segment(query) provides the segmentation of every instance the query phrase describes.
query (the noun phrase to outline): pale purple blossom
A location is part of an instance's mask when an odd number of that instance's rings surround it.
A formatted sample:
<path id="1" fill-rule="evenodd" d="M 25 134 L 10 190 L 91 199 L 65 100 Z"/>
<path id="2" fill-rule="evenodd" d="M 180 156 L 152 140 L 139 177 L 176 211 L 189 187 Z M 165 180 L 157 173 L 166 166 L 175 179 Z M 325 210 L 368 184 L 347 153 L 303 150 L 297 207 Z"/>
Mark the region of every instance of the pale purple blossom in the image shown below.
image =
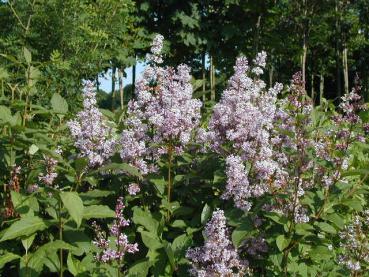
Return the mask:
<path id="1" fill-rule="evenodd" d="M 112 129 L 104 119 L 102 114 L 97 107 L 96 94 L 92 83 L 88 82 L 85 87 L 83 104 L 84 109 L 77 114 L 76 119 L 69 121 L 67 124 L 72 135 L 75 141 L 74 145 L 79 149 L 80 155 L 82 157 L 87 157 L 89 161 L 89 166 L 94 167 L 102 164 L 113 155 L 115 151 L 116 141 L 113 135 Z"/>
<path id="2" fill-rule="evenodd" d="M 43 155 L 44 160 L 46 167 L 46 174 L 41 173 L 39 176 L 39 181 L 41 181 L 43 183 L 48 186 L 52 186 L 55 180 L 58 176 L 58 172 L 57 174 L 56 169 L 58 162 L 58 160 L 52 157 L 45 155 Z M 61 148 L 57 148 L 55 151 L 56 154 L 60 155 L 63 153 L 62 152 Z"/>
<path id="3" fill-rule="evenodd" d="M 129 225 L 129 220 L 124 219 L 123 210 L 125 207 L 123 203 L 123 198 L 119 197 L 115 209 L 115 219 L 113 223 L 109 229 L 109 236 L 107 237 L 105 233 L 101 229 L 101 227 L 96 224 L 96 222 L 93 223 L 93 227 L 95 231 L 96 238 L 93 242 L 94 245 L 98 247 L 100 251 L 95 255 L 95 259 L 101 262 L 106 263 L 110 263 L 114 261 L 121 262 L 124 258 L 127 253 L 134 253 L 138 251 L 138 243 L 129 243 L 128 238 L 123 232 L 124 228 Z"/>
<path id="4" fill-rule="evenodd" d="M 151 53 L 149 54 L 147 54 L 147 60 L 159 64 L 163 62 L 162 56 L 161 54 L 163 46 L 164 37 L 162 35 L 158 34 L 154 37 L 151 48 Z"/>
<path id="5" fill-rule="evenodd" d="M 198 126 L 201 115 L 200 113 L 201 101 L 192 98 L 193 89 L 190 80 L 191 80 L 190 69 L 187 65 L 179 65 L 176 69 L 171 67 L 159 67 L 154 57 L 160 56 L 163 37 L 157 36 L 154 40 L 152 47 L 151 61 L 155 61 L 146 67 L 142 79 L 135 84 L 136 88 L 136 95 L 135 99 L 131 100 L 128 105 L 127 118 L 125 122 L 126 129 L 122 132 L 121 139 L 122 150 L 120 152 L 121 158 L 125 161 L 138 168 L 142 174 L 146 174 L 154 170 L 153 164 L 160 156 L 167 153 L 169 146 L 177 154 L 182 152 L 184 147 L 189 143 L 192 137 L 194 129 Z"/>
<path id="6" fill-rule="evenodd" d="M 369 210 L 365 210 L 359 215 L 354 216 L 352 223 L 345 226 L 344 230 L 340 232 L 340 247 L 342 250 L 342 254 L 339 255 L 338 259 L 338 263 L 343 265 L 348 268 L 352 272 L 368 272 L 369 268 L 369 241 L 368 237 L 369 227 Z"/>
<path id="7" fill-rule="evenodd" d="M 190 273 L 195 276 L 206 276 L 210 277 L 227 276 L 244 276 L 248 269 L 248 262 L 240 259 L 239 255 L 229 239 L 228 230 L 226 224 L 226 219 L 222 210 L 216 210 L 213 214 L 211 220 L 206 225 L 204 233 L 205 241 L 204 246 L 187 250 L 186 257 L 191 261 L 192 267 Z"/>
<path id="8" fill-rule="evenodd" d="M 131 183 L 131 185 L 130 183 L 127 189 L 128 193 L 133 196 L 140 192 L 141 188 L 140 188 L 139 184 L 135 183 Z"/>
<path id="9" fill-rule="evenodd" d="M 274 186 L 280 186 L 284 181 L 284 173 L 277 160 L 277 152 L 274 151 L 271 136 L 276 115 L 277 107 L 276 108 L 277 96 L 284 86 L 278 83 L 271 88 L 267 90 L 265 82 L 260 79 L 254 79 L 251 72 L 257 75 L 261 74 L 266 62 L 266 52 L 258 53 L 254 61 L 254 66 L 251 70 L 245 57 L 238 57 L 234 68 L 234 74 L 230 79 L 219 103 L 215 105 L 212 116 L 208 125 L 208 131 L 201 130 L 200 135 L 201 142 L 207 140 L 213 150 L 226 157 L 227 169 L 227 186 L 223 196 L 224 200 L 233 198 L 236 206 L 246 211 L 251 207 L 250 197 L 258 197 L 269 191 L 271 178 L 274 177 Z M 246 171 L 246 162 L 251 166 L 251 170 Z"/>

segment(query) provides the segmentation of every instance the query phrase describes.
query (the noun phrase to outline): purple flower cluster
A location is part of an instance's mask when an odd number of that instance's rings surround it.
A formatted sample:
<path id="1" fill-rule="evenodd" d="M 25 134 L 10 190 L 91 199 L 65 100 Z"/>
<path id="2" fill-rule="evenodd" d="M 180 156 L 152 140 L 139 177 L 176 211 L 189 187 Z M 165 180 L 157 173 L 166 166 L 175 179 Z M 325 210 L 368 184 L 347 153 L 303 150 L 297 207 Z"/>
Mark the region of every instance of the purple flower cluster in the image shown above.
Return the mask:
<path id="1" fill-rule="evenodd" d="M 131 183 L 131 185 L 130 183 L 127 189 L 128 193 L 133 196 L 140 192 L 141 188 L 140 188 L 139 184 L 135 183 Z"/>
<path id="2" fill-rule="evenodd" d="M 136 83 L 136 99 L 130 101 L 128 105 L 128 115 L 125 121 L 126 129 L 122 132 L 121 139 L 122 149 L 120 153 L 122 159 L 130 163 L 137 168 L 144 174 L 155 171 L 155 167 L 149 164 L 149 162 L 157 159 L 163 154 L 167 153 L 169 146 L 177 153 L 181 153 L 183 146 L 189 143 L 194 129 L 199 123 L 200 116 L 201 101 L 192 98 L 192 90 L 190 70 L 187 65 L 179 65 L 177 69 L 170 67 L 161 67 L 157 64 L 161 62 L 161 50 L 163 37 L 159 34 L 154 40 L 151 51 L 150 60 L 152 63 L 145 69 L 142 79 Z"/>
<path id="3" fill-rule="evenodd" d="M 159 34 L 154 37 L 151 47 L 151 53 L 147 54 L 147 60 L 157 64 L 159 64 L 163 62 L 162 56 L 161 52 L 162 52 L 164 37 L 161 35 Z"/>
<path id="4" fill-rule="evenodd" d="M 306 191 L 314 187 L 322 187 L 328 191 L 337 181 L 343 181 L 342 172 L 348 169 L 350 162 L 346 153 L 354 141 L 363 141 L 357 138 L 366 130 L 361 127 L 361 121 L 357 113 L 364 108 L 359 94 L 360 88 L 357 84 L 350 93 L 342 97 L 341 114 L 336 114 L 329 125 L 315 126 L 322 123 L 312 122 L 312 102 L 305 91 L 301 73 L 299 72 L 293 76 L 289 90 L 288 98 L 278 101 L 273 133 L 272 138 L 276 160 L 285 174 L 285 182 L 281 182 L 280 189 L 275 192 L 289 195 L 289 197 L 277 200 L 275 204 L 266 208 L 270 210 L 290 215 L 296 223 L 304 223 L 309 221 L 309 210 L 301 204 Z M 315 158 L 311 159 L 311 153 L 314 153 Z M 319 216 L 319 212 L 314 216 Z"/>
<path id="5" fill-rule="evenodd" d="M 205 243 L 203 247 L 199 247 L 187 250 L 186 257 L 191 260 L 192 268 L 190 272 L 193 276 L 204 277 L 233 276 L 243 276 L 248 270 L 248 262 L 240 259 L 238 254 L 228 237 L 228 232 L 226 224 L 226 219 L 222 210 L 218 210 L 213 213 L 211 220 L 206 225 L 204 234 L 205 238 Z"/>
<path id="6" fill-rule="evenodd" d="M 268 245 L 264 237 L 259 236 L 257 237 L 250 237 L 246 239 L 243 242 L 241 247 L 242 247 L 247 254 L 254 258 L 261 258 L 264 254 L 268 252 Z"/>
<path id="7" fill-rule="evenodd" d="M 308 130 L 312 123 L 311 120 L 312 102 L 307 96 L 302 78 L 302 74 L 299 72 L 293 75 L 288 91 L 288 97 L 278 101 L 276 115 L 274 119 L 274 128 L 272 132 L 272 138 L 275 160 L 280 166 L 283 178 L 279 179 L 278 184 L 274 183 L 274 192 L 289 195 L 289 197 L 278 199 L 274 205 L 267 207 L 267 210 L 290 215 L 295 223 L 305 223 L 309 221 L 308 211 L 301 203 L 301 199 L 305 193 L 305 189 L 313 187 L 313 181 L 310 176 L 304 177 L 303 173 L 313 169 L 313 164 L 309 158 L 307 149 L 312 147 L 314 142 Z"/>
<path id="8" fill-rule="evenodd" d="M 58 175 L 58 174 L 56 171 L 56 167 L 58 163 L 58 160 L 57 160 L 52 157 L 44 155 L 44 159 L 46 167 L 46 174 L 40 174 L 39 177 L 39 181 L 48 186 L 52 186 L 54 182 Z M 55 153 L 61 155 L 62 151 L 59 147 L 56 151 L 55 149 Z M 35 189 L 35 188 L 36 187 L 32 188 Z"/>
<path id="9" fill-rule="evenodd" d="M 102 163 L 113 155 L 115 150 L 116 142 L 115 138 L 113 137 L 112 128 L 104 121 L 102 113 L 99 110 L 96 105 L 96 94 L 94 90 L 93 83 L 87 82 L 83 96 L 84 99 L 83 104 L 84 109 L 77 114 L 77 119 L 69 121 L 67 124 L 73 137 L 75 140 L 75 146 L 79 149 L 81 157 L 87 157 L 89 161 L 89 165 L 92 167 L 101 165 Z"/>
<path id="10" fill-rule="evenodd" d="M 340 245 L 343 253 L 338 257 L 338 262 L 348 268 L 352 272 L 368 272 L 369 268 L 369 240 L 368 236 L 369 228 L 369 210 L 362 211 L 362 215 L 355 216 L 353 221 L 350 225 L 346 226 L 342 232 L 340 232 L 340 236 L 341 240 Z"/>
<path id="11" fill-rule="evenodd" d="M 208 132 L 200 131 L 202 141 L 208 141 L 213 150 L 227 157 L 227 174 L 228 178 L 226 191 L 223 195 L 224 199 L 233 199 L 237 207 L 247 211 L 252 206 L 248 200 L 251 196 L 260 196 L 269 190 L 271 178 L 280 179 L 283 174 L 278 164 L 274 159 L 273 147 L 271 139 L 271 133 L 275 116 L 277 96 L 282 89 L 282 85 L 278 83 L 267 91 L 265 82 L 259 78 L 265 66 L 266 52 L 258 53 L 254 61 L 254 67 L 250 70 L 246 57 L 239 57 L 234 68 L 235 72 L 229 81 L 228 86 L 225 90 L 219 103 L 215 105 L 213 113 L 208 126 Z"/>
<path id="12" fill-rule="evenodd" d="M 93 225 L 96 235 L 96 240 L 93 241 L 93 244 L 97 246 L 102 252 L 97 253 L 95 257 L 98 261 L 105 263 L 109 263 L 115 261 L 119 263 L 122 261 L 126 253 L 134 253 L 138 251 L 138 247 L 137 243 L 131 244 L 128 240 L 127 236 L 123 232 L 124 228 L 129 225 L 129 220 L 126 220 L 123 215 L 123 210 L 125 207 L 123 203 L 123 198 L 119 197 L 115 209 L 115 219 L 112 225 L 109 230 L 109 237 L 107 238 L 105 233 L 101 229 L 94 221 Z"/>

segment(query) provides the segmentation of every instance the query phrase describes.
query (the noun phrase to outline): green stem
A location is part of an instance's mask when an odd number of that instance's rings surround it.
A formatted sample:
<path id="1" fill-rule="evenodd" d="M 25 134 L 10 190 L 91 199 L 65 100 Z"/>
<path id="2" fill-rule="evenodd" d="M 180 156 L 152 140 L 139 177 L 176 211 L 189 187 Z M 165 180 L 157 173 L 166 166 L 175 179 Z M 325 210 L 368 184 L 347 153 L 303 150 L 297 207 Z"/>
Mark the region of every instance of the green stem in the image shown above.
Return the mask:
<path id="1" fill-rule="evenodd" d="M 60 198 L 59 203 L 59 240 L 62 241 L 63 239 L 63 226 L 61 213 L 62 211 L 62 203 Z M 63 277 L 63 250 L 61 249 L 59 250 L 60 262 L 60 268 L 59 277 Z"/>
<path id="2" fill-rule="evenodd" d="M 168 205 L 170 205 L 171 199 L 172 178 L 171 172 L 172 168 L 173 148 L 171 144 L 170 144 L 168 147 L 168 182 L 167 195 Z M 170 209 L 168 209 L 167 214 L 168 222 L 170 218 Z"/>

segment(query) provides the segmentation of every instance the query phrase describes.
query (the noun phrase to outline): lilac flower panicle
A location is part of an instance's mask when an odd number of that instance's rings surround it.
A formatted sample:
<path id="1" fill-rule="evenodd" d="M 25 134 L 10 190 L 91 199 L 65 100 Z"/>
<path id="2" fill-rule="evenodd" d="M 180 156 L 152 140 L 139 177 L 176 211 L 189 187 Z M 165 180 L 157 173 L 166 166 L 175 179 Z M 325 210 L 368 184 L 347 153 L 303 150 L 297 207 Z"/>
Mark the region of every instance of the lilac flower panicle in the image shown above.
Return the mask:
<path id="1" fill-rule="evenodd" d="M 353 273 L 362 272 L 368 272 L 369 268 L 369 240 L 368 236 L 369 228 L 369 210 L 364 210 L 362 214 L 354 216 L 352 223 L 345 226 L 344 230 L 340 232 L 340 246 L 342 250 L 342 254 L 339 255 L 338 259 L 338 263 L 344 266 L 348 269 Z"/>
<path id="2" fill-rule="evenodd" d="M 122 159 L 139 169 L 143 175 L 155 170 L 154 161 L 158 159 L 161 155 L 166 154 L 168 150 L 167 145 L 172 145 L 174 150 L 177 154 L 182 152 L 184 146 L 188 144 L 191 139 L 194 129 L 198 126 L 201 116 L 200 111 L 201 105 L 201 101 L 192 98 L 193 89 L 190 80 L 191 80 L 190 69 L 187 65 L 179 65 L 176 69 L 171 67 L 159 67 L 157 62 L 148 65 L 143 73 L 143 77 L 135 84 L 136 88 L 136 95 L 135 99 L 131 100 L 128 105 L 127 118 L 125 121 L 126 128 L 122 133 L 120 142 L 122 146 L 120 153 Z M 154 40 L 151 51 L 151 61 L 155 57 L 160 54 L 163 37 L 158 35 Z"/>
<path id="3" fill-rule="evenodd" d="M 253 78 L 251 73 L 261 75 L 266 64 L 266 52 L 260 52 L 254 60 L 254 67 L 250 67 L 245 57 L 238 57 L 234 68 L 235 74 L 229 79 L 228 87 L 224 90 L 220 102 L 215 105 L 212 116 L 209 122 L 207 132 L 202 130 L 200 140 L 209 142 L 211 149 L 226 157 L 226 165 L 227 183 L 226 190 L 222 197 L 226 199 L 233 199 L 237 207 L 247 211 L 251 208 L 250 198 L 261 196 L 270 190 L 272 178 L 274 186 L 281 186 L 285 181 L 285 175 L 277 159 L 277 153 L 273 149 L 272 136 L 273 124 L 277 115 L 277 96 L 284 87 L 278 83 L 268 90 L 264 81 Z M 246 171 L 246 163 L 252 163 L 251 171 Z"/>
<path id="4" fill-rule="evenodd" d="M 249 184 L 246 171 L 244 166 L 240 157 L 235 156 L 231 155 L 232 156 L 228 156 L 226 160 L 227 168 L 226 175 L 227 173 L 227 184 L 226 191 L 223 193 L 222 198 L 225 199 L 233 198 L 236 206 L 241 209 L 247 211 L 251 208 L 251 203 L 246 200 L 247 198 L 251 197 L 252 192 Z"/>
<path id="5" fill-rule="evenodd" d="M 39 177 L 39 181 L 40 181 L 46 185 L 48 186 L 52 186 L 54 182 L 58 175 L 58 174 L 56 171 L 56 167 L 58 163 L 58 160 L 49 156 L 43 155 L 46 167 L 46 174 L 40 174 Z M 55 151 L 56 154 L 60 155 L 63 153 L 62 152 L 61 148 L 57 148 Z M 33 186 L 33 190 L 34 189 L 37 187 Z"/>
<path id="6" fill-rule="evenodd" d="M 100 252 L 95 255 L 95 259 L 101 262 L 106 263 L 110 263 L 114 261 L 122 261 L 126 253 L 134 253 L 138 251 L 138 244 L 136 243 L 133 244 L 129 243 L 128 238 L 123 232 L 124 228 L 129 225 L 129 220 L 124 219 L 123 210 L 125 207 L 123 203 L 123 198 L 119 197 L 115 209 L 115 219 L 113 223 L 109 229 L 109 238 L 111 237 L 114 241 L 114 246 L 112 246 L 109 240 L 106 235 L 96 223 L 96 222 L 93 223 L 93 227 L 95 231 L 96 238 L 92 243 L 99 248 Z"/>
<path id="7" fill-rule="evenodd" d="M 228 232 L 226 224 L 226 219 L 222 210 L 216 210 L 213 214 L 211 220 L 206 225 L 204 233 L 205 241 L 204 246 L 187 250 L 186 257 L 191 261 L 192 267 L 190 273 L 195 276 L 207 276 L 211 277 L 222 276 L 244 276 L 248 270 L 248 262 L 240 259 L 238 254 L 228 237 Z"/>
<path id="8" fill-rule="evenodd" d="M 131 183 L 131 185 L 130 183 L 127 189 L 128 193 L 133 196 L 140 192 L 141 188 L 140 188 L 139 184 L 135 183 Z"/>
<path id="9" fill-rule="evenodd" d="M 89 82 L 85 86 L 83 105 L 84 109 L 78 113 L 75 120 L 71 120 L 67 124 L 72 135 L 75 140 L 74 145 L 80 150 L 80 156 L 89 158 L 89 166 L 94 167 L 102 164 L 113 155 L 115 151 L 116 141 L 113 135 L 112 128 L 108 126 L 106 121 L 104 119 L 102 114 L 97 107 L 96 94 L 94 90 L 93 83 Z"/>
<path id="10" fill-rule="evenodd" d="M 154 37 L 151 48 L 151 53 L 147 55 L 147 60 L 153 62 L 157 64 L 161 64 L 163 61 L 161 53 L 162 51 L 164 38 L 162 35 L 158 34 Z"/>

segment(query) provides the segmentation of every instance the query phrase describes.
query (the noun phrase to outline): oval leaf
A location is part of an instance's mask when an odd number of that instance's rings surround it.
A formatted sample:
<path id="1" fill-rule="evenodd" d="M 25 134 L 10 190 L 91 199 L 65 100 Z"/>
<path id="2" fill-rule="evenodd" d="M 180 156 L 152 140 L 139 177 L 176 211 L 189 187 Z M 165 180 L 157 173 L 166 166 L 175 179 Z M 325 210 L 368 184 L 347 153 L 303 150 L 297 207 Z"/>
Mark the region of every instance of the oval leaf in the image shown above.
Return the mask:
<path id="1" fill-rule="evenodd" d="M 22 236 L 29 236 L 38 231 L 39 231 L 43 230 L 47 228 L 47 226 L 44 221 L 41 218 L 33 216 L 32 217 L 28 217 L 22 218 L 11 225 L 6 231 L 0 241 L 3 241 L 13 239 Z"/>
<path id="2" fill-rule="evenodd" d="M 64 205 L 68 211 L 73 220 L 77 223 L 77 227 L 79 227 L 81 223 L 84 213 L 84 208 L 83 203 L 81 199 L 76 192 L 63 192 L 59 194 Z"/>
<path id="3" fill-rule="evenodd" d="M 87 219 L 94 218 L 111 218 L 115 217 L 115 212 L 108 207 L 109 206 L 101 205 L 93 205 L 89 206 L 86 206 L 84 209 L 83 218 Z"/>

